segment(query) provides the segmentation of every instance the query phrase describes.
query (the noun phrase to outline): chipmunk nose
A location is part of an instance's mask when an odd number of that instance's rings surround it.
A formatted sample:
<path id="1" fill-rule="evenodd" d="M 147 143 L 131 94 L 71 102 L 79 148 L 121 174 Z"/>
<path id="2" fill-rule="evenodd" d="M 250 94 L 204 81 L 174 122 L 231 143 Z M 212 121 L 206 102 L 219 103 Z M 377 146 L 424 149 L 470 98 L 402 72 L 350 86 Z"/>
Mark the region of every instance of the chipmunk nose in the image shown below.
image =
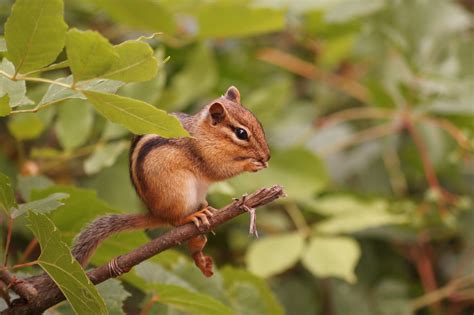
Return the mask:
<path id="1" fill-rule="evenodd" d="M 270 155 L 268 155 L 268 156 L 259 160 L 265 168 L 268 167 L 268 160 L 270 159 Z"/>
<path id="2" fill-rule="evenodd" d="M 262 162 L 266 162 L 265 163 L 269 161 L 271 157 L 270 153 L 268 153 L 262 160 Z"/>

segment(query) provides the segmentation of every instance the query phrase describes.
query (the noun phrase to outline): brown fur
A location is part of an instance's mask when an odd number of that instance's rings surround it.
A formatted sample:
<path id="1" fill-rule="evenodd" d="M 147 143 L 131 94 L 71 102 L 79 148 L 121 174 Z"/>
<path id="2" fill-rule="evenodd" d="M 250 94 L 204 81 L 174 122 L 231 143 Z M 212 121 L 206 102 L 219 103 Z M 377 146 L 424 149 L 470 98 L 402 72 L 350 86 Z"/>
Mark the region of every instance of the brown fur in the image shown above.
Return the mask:
<path id="1" fill-rule="evenodd" d="M 164 139 L 157 135 L 145 135 L 135 139 L 130 154 L 130 172 L 132 181 L 138 194 L 151 212 L 146 215 L 138 215 L 132 220 L 127 216 L 109 216 L 100 218 L 95 221 L 78 236 L 73 253 L 81 263 L 85 263 L 97 245 L 110 234 L 125 230 L 148 228 L 163 224 L 180 225 L 188 222 L 193 213 L 207 207 L 206 195 L 208 186 L 212 183 L 230 178 L 246 171 L 257 171 L 266 167 L 270 154 L 262 126 L 255 116 L 240 104 L 240 92 L 234 87 L 230 87 L 225 96 L 216 99 L 194 115 L 175 113 L 192 137 L 172 139 Z M 238 139 L 234 133 L 234 128 L 244 128 L 250 137 L 248 141 Z M 195 240 L 190 243 L 190 247 L 202 242 Z"/>

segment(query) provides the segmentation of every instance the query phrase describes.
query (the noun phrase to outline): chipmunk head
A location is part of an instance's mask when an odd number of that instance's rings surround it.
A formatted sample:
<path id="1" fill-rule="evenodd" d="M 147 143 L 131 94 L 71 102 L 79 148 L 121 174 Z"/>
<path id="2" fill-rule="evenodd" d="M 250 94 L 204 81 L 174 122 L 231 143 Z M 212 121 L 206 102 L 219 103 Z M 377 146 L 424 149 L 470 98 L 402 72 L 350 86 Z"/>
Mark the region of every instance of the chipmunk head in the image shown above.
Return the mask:
<path id="1" fill-rule="evenodd" d="M 241 105 L 240 100 L 240 94 L 236 87 L 230 86 L 225 95 L 209 104 L 201 111 L 203 118 L 199 134 L 194 135 L 202 141 L 206 146 L 207 152 L 211 152 L 214 154 L 215 162 L 221 164 L 220 165 L 228 178 L 244 171 L 250 171 L 255 172 L 267 167 L 270 154 L 262 125 L 250 111 Z"/>

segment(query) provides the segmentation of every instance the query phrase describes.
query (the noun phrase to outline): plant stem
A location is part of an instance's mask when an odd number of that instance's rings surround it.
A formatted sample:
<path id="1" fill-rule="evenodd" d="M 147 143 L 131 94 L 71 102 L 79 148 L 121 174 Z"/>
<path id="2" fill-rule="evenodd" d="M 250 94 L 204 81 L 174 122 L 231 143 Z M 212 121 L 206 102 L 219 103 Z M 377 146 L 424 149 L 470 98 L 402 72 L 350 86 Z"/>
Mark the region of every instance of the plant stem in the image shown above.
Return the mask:
<path id="1" fill-rule="evenodd" d="M 285 205 L 285 209 L 291 219 L 298 230 L 299 231 L 306 235 L 308 235 L 311 231 L 305 219 L 300 210 L 295 203 L 289 203 Z"/>
<path id="2" fill-rule="evenodd" d="M 35 261 L 33 261 L 25 263 L 13 265 L 10 269 L 16 269 L 28 267 L 36 265 L 39 263 L 36 259 Z"/>
<path id="3" fill-rule="evenodd" d="M 474 284 L 474 275 L 471 275 L 456 279 L 454 279 L 444 286 L 436 290 L 430 292 L 424 295 L 413 300 L 410 304 L 413 311 L 415 311 L 423 307 L 428 306 L 432 304 L 442 300 L 454 294 L 460 290 L 470 285 Z M 469 293 L 469 289 L 465 291 L 460 291 L 461 295 L 463 296 L 465 292 Z"/>
<path id="4" fill-rule="evenodd" d="M 9 215 L 8 220 L 7 237 L 5 246 L 4 263 L 3 265 L 6 266 L 8 261 L 9 249 L 11 241 L 12 233 L 13 222 L 13 218 L 10 216 Z"/>
<path id="5" fill-rule="evenodd" d="M 37 248 L 38 244 L 38 243 L 37 239 L 32 239 L 26 248 L 21 257 L 19 260 L 20 263 L 22 263 L 26 261 L 33 251 L 33 250 Z"/>
<path id="6" fill-rule="evenodd" d="M 43 78 L 29 77 L 19 75 L 13 76 L 11 76 L 7 73 L 1 70 L 0 69 L 0 74 L 4 76 L 13 81 L 22 81 L 22 80 L 26 81 L 39 82 L 51 84 L 60 86 L 68 88 L 72 88 L 72 86 L 68 84 L 47 79 Z"/>
<path id="7" fill-rule="evenodd" d="M 339 142 L 325 150 L 319 152 L 322 156 L 326 156 L 331 155 L 349 146 L 350 146 L 388 135 L 397 132 L 401 129 L 401 126 L 389 123 L 381 125 L 369 128 L 354 134 L 348 138 L 344 140 Z"/>
<path id="8" fill-rule="evenodd" d="M 140 315 L 147 315 L 150 311 L 152 307 L 155 303 L 159 301 L 159 296 L 155 294 L 154 294 L 141 310 Z"/>
<path id="9" fill-rule="evenodd" d="M 363 103 L 367 103 L 369 101 L 368 92 L 366 88 L 355 80 L 351 80 L 339 75 L 322 70 L 318 68 L 313 64 L 287 53 L 271 48 L 267 48 L 265 49 L 261 49 L 258 53 L 258 59 L 263 61 L 283 68 L 311 80 L 319 80 L 336 89 L 358 100 Z"/>
<path id="10" fill-rule="evenodd" d="M 435 117 L 427 116 L 423 116 L 418 119 L 424 121 L 437 126 L 446 131 L 458 144 L 462 148 L 467 150 L 473 149 L 468 139 L 459 128 L 449 121 L 445 119 Z"/>
<path id="11" fill-rule="evenodd" d="M 327 127 L 335 124 L 352 120 L 371 119 L 389 119 L 393 118 L 396 114 L 396 110 L 388 110 L 376 108 L 366 107 L 357 107 L 339 111 L 335 113 L 325 116 L 317 120 L 315 123 L 318 127 Z"/>
<path id="12" fill-rule="evenodd" d="M 427 247 L 428 243 L 421 242 L 411 249 L 411 254 L 415 263 L 417 271 L 421 279 L 422 284 L 425 291 L 427 293 L 433 292 L 437 290 L 436 278 L 435 277 L 431 260 L 427 251 Z M 426 305 L 435 304 L 432 307 L 434 311 L 440 311 L 441 307 L 438 299 Z"/>
<path id="13" fill-rule="evenodd" d="M 444 203 L 445 199 L 445 194 L 443 190 L 442 190 L 433 165 L 428 155 L 428 150 L 425 144 L 416 128 L 413 124 L 413 122 L 409 114 L 405 114 L 404 119 L 404 125 L 411 137 L 419 154 L 426 179 L 431 189 L 439 194 L 441 198 L 437 198 L 437 202 L 441 213 L 443 215 L 447 213 L 447 210 Z"/>
<path id="14" fill-rule="evenodd" d="M 51 105 L 58 103 L 67 99 L 69 98 L 65 97 L 63 98 L 57 99 L 46 103 L 40 104 L 33 108 L 32 109 L 16 110 L 11 111 L 10 114 L 27 113 L 35 113 L 48 107 Z"/>

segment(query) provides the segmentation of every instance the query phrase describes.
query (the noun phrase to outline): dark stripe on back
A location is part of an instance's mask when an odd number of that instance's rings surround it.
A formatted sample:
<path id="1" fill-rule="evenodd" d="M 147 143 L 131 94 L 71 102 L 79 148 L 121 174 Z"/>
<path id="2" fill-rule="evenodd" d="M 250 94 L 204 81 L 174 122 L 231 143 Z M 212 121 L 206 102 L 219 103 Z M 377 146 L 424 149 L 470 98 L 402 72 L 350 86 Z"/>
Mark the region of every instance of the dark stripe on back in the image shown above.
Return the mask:
<path id="1" fill-rule="evenodd" d="M 135 173 L 141 180 L 139 184 L 142 191 L 146 191 L 147 185 L 145 185 L 146 179 L 144 173 L 144 164 L 146 156 L 153 150 L 159 147 L 170 143 L 170 139 L 159 137 L 155 137 L 146 141 L 141 147 L 137 155 L 135 166 Z"/>
<path id="2" fill-rule="evenodd" d="M 193 141 L 189 141 L 187 149 L 188 148 L 185 152 L 189 159 L 193 160 L 195 165 L 199 168 L 202 174 L 209 174 L 210 170 L 211 170 L 208 163 L 204 158 L 200 150 L 195 144 Z"/>
<path id="3" fill-rule="evenodd" d="M 136 191 L 138 192 L 136 184 L 133 178 L 132 171 L 132 156 L 139 141 L 142 139 L 143 135 L 137 135 L 139 136 L 134 136 L 132 139 L 131 146 L 129 152 L 129 173 L 130 179 Z"/>

